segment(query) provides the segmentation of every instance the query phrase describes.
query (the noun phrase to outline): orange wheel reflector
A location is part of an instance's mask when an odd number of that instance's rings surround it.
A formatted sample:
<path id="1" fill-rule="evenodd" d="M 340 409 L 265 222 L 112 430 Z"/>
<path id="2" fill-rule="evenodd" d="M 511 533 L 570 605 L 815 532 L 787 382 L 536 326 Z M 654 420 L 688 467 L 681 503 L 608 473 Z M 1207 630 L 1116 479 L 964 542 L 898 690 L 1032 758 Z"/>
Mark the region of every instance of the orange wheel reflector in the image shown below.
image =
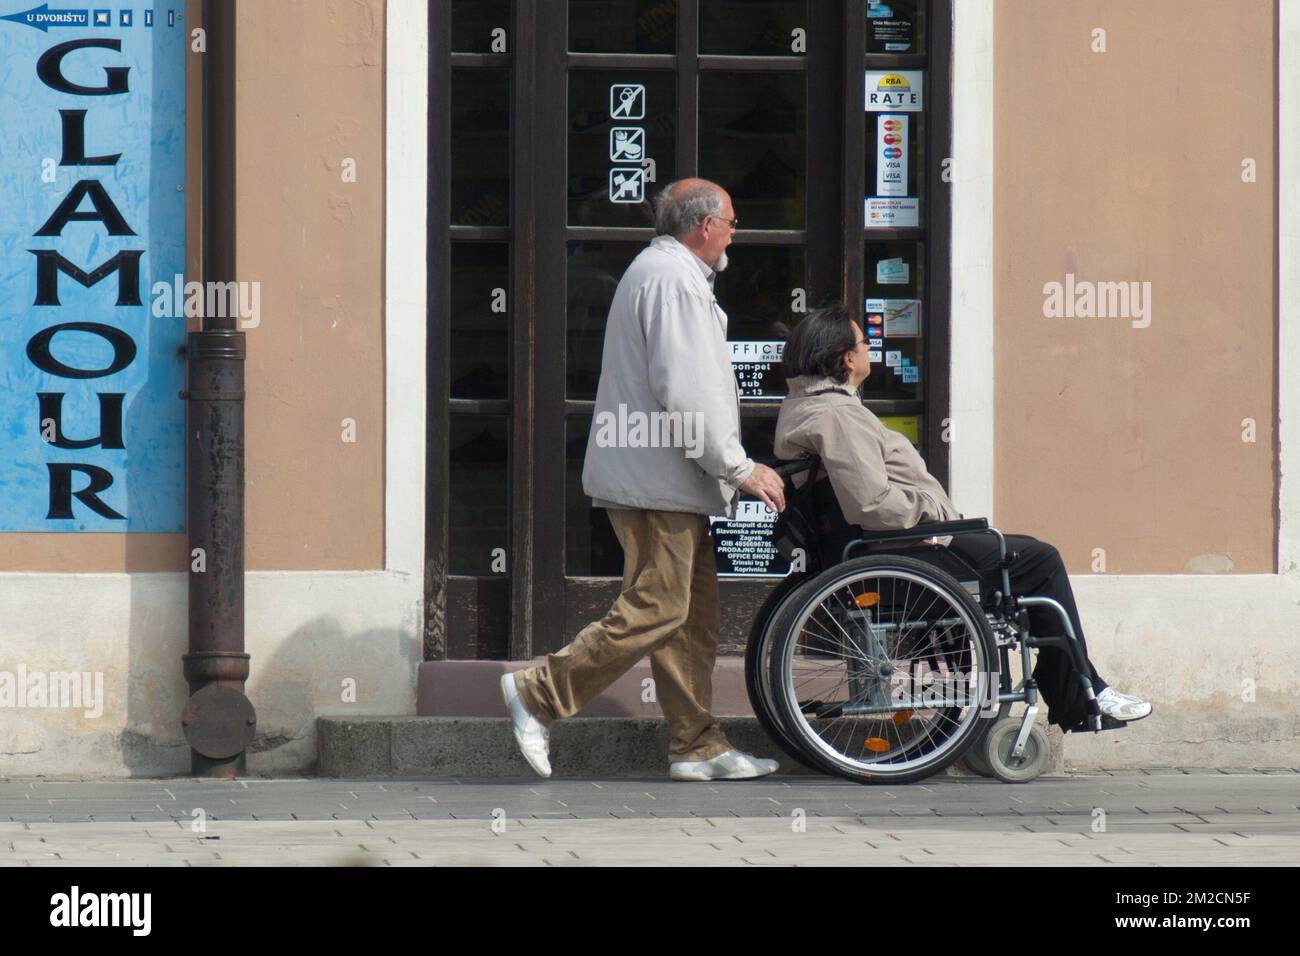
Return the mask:
<path id="1" fill-rule="evenodd" d="M 904 710 L 895 713 L 891 718 L 895 726 L 900 726 L 910 720 L 914 713 L 912 710 Z"/>
<path id="2" fill-rule="evenodd" d="M 880 753 L 886 752 L 890 749 L 890 745 L 886 740 L 876 737 L 868 738 L 864 741 L 864 748 L 870 751 Z"/>
<path id="3" fill-rule="evenodd" d="M 797 639 L 797 643 L 803 641 L 806 635 L 806 628 L 800 631 Z"/>
<path id="4" fill-rule="evenodd" d="M 854 602 L 857 607 L 864 608 L 875 606 L 880 601 L 880 596 L 878 592 L 865 592 L 855 597 Z"/>

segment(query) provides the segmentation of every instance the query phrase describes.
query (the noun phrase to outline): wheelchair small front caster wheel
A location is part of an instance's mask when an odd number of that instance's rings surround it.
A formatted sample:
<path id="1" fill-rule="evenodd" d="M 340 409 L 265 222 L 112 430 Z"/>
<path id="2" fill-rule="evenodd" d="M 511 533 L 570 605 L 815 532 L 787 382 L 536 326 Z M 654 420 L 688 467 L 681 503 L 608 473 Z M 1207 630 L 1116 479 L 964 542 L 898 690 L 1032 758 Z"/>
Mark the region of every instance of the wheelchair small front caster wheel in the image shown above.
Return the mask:
<path id="1" fill-rule="evenodd" d="M 986 754 L 986 744 L 988 733 L 999 720 L 1008 717 L 1011 711 L 1011 704 L 1005 703 L 999 706 L 997 716 L 981 717 L 981 722 L 985 725 L 979 732 L 975 740 L 964 753 L 962 759 L 969 770 L 982 777 L 990 778 L 995 776 L 992 767 L 989 763 Z"/>
<path id="2" fill-rule="evenodd" d="M 1049 743 L 1046 734 L 1037 724 L 1032 725 L 1022 753 L 1019 757 L 1013 758 L 1012 753 L 1022 722 L 1022 717 L 1010 717 L 998 720 L 988 732 L 984 742 L 984 757 L 988 762 L 994 776 L 1006 783 L 1022 783 L 1037 778 L 1046 770 L 1050 757 Z"/>

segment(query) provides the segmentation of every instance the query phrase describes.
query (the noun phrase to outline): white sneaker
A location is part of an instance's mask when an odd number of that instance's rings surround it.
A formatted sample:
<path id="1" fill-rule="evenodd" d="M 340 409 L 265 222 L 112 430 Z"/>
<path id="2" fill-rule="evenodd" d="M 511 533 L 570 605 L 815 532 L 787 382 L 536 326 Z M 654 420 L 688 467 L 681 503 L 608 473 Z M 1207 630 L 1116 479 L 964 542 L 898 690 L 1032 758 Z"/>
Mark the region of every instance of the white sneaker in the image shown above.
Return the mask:
<path id="1" fill-rule="evenodd" d="M 670 766 L 670 776 L 672 780 L 703 781 L 721 779 L 751 779 L 773 773 L 778 769 L 778 761 L 755 757 L 733 748 L 709 760 L 672 762 Z"/>
<path id="2" fill-rule="evenodd" d="M 511 719 L 514 735 L 521 752 L 532 768 L 542 777 L 550 777 L 552 772 L 549 760 L 549 729 L 529 712 L 524 701 L 517 691 L 513 672 L 508 672 L 501 677 L 501 687 L 508 714 Z"/>
<path id="3" fill-rule="evenodd" d="M 1117 720 L 1124 721 L 1132 721 L 1146 717 L 1151 713 L 1152 704 L 1137 697 L 1116 692 L 1112 687 L 1108 687 L 1097 695 L 1097 701 L 1103 714 Z"/>

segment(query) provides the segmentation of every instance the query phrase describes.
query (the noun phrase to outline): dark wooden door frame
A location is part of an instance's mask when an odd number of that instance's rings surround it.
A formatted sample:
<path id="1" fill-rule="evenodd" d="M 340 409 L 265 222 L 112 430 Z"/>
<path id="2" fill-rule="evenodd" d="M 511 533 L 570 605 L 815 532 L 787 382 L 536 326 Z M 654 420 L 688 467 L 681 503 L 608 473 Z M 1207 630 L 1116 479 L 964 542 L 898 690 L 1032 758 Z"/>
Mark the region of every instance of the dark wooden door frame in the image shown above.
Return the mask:
<path id="1" fill-rule="evenodd" d="M 498 621 L 508 607 L 508 639 L 499 648 L 513 660 L 566 644 L 582 624 L 602 614 L 619 590 L 617 578 L 576 578 L 565 575 L 565 444 L 567 415 L 589 413 L 593 403 L 566 398 L 566 244 L 571 240 L 649 240 L 650 230 L 567 226 L 567 79 L 572 66 L 675 70 L 677 115 L 676 176 L 698 175 L 699 73 L 707 69 L 806 70 L 808 100 L 828 107 L 808 110 L 807 212 L 804 230 L 768 230 L 738 235 L 736 245 L 803 242 L 809 303 L 831 296 L 851 305 L 864 301 L 862 198 L 865 194 L 864 73 L 869 68 L 925 69 L 926 217 L 922 228 L 872 229 L 869 238 L 923 240 L 926 248 L 923 448 L 931 471 L 946 486 L 951 465 L 942 432 L 949 413 L 950 193 L 943 177 L 951 146 L 951 56 L 952 0 L 927 0 L 928 55 L 869 55 L 864 51 L 865 6 L 855 0 L 809 2 L 809 50 L 805 57 L 698 56 L 698 0 L 679 0 L 676 55 L 572 54 L 567 51 L 567 3 L 515 0 L 510 54 L 460 54 L 450 51 L 450 3 L 431 7 L 429 89 L 429 310 L 425 660 L 445 659 L 459 642 L 449 641 L 449 588 L 470 603 L 506 601 L 488 615 Z M 448 573 L 449 427 L 452 405 L 462 411 L 510 412 L 509 514 L 510 526 L 509 582 L 462 579 Z M 452 237 L 510 240 L 510 398 L 508 402 L 449 400 L 450 246 Z M 452 227 L 450 223 L 450 67 L 511 66 L 511 211 L 509 227 Z M 743 641 L 746 620 L 772 581 L 722 581 L 725 620 L 720 652 L 735 651 Z M 922 402 L 869 402 L 878 413 L 914 413 Z M 744 417 L 769 417 L 780 403 L 745 403 Z"/>

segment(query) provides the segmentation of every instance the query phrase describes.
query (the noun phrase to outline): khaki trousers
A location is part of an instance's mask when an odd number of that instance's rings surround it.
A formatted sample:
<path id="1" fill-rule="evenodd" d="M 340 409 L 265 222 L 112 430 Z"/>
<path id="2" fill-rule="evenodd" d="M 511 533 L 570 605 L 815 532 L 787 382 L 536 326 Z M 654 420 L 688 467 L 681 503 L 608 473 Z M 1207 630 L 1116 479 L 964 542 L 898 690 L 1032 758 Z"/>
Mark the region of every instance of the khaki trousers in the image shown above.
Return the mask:
<path id="1" fill-rule="evenodd" d="M 622 591 L 604 618 L 585 627 L 568 646 L 547 656 L 545 665 L 516 672 L 516 686 L 530 712 L 548 727 L 556 719 L 571 716 L 649 653 L 657 700 L 668 723 L 670 761 L 710 759 L 731 748 L 712 713 L 712 677 L 720 625 L 716 566 L 708 518 L 699 514 L 633 509 L 608 509 L 609 517 L 625 554 Z"/>

